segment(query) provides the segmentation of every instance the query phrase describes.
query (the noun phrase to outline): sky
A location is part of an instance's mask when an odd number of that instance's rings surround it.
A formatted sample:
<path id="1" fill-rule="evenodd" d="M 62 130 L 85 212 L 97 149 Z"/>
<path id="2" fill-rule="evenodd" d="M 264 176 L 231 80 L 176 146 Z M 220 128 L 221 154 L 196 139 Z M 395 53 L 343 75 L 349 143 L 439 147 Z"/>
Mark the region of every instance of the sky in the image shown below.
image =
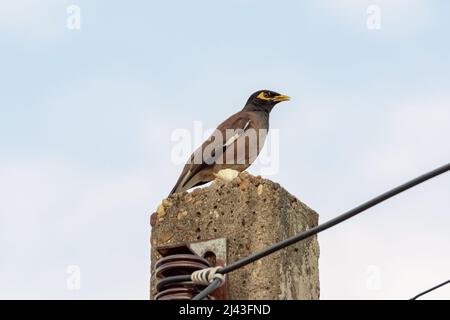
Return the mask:
<path id="1" fill-rule="evenodd" d="M 321 223 L 399 184 L 449 162 L 450 156 L 450 46 L 448 40 L 450 3 L 437 0 L 361 0 L 271 1 L 263 0 L 197 1 L 143 1 L 123 2 L 75 0 L 0 0 L 0 299 L 148 299 L 150 215 L 174 185 L 183 165 L 173 159 L 173 133 L 179 130 L 193 131 L 197 122 L 209 130 L 242 107 L 251 92 L 265 88 L 288 94 L 293 100 L 276 106 L 271 116 L 271 130 L 279 134 L 278 169 L 263 177 L 274 180 L 319 213 Z M 450 196 L 450 174 L 446 174 L 404 193 L 319 236 L 321 299 L 408 299 L 423 290 L 450 278 Z M 426 295 L 426 299 L 450 299 L 450 286 Z M 263 166 L 257 163 L 248 172 L 259 175 Z"/>

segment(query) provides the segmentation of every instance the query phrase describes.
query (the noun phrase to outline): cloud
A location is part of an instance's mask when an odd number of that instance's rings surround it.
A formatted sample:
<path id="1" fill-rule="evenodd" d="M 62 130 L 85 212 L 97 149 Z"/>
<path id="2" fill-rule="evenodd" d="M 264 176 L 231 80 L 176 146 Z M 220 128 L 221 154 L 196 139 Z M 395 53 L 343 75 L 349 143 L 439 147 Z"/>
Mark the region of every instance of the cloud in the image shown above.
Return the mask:
<path id="1" fill-rule="evenodd" d="M 369 172 L 370 168 L 375 168 L 379 173 L 394 179 L 403 175 L 408 172 L 423 171 L 431 167 L 447 163 L 450 158 L 450 148 L 445 148 L 450 132 L 448 124 L 450 117 L 449 98 L 438 97 L 431 100 L 423 99 L 416 99 L 401 103 L 397 106 L 391 106 L 387 111 L 383 127 L 378 128 L 375 134 L 376 138 L 372 149 L 364 154 L 364 171 Z"/>
<path id="2" fill-rule="evenodd" d="M 129 172 L 119 171 L 105 175 L 89 168 L 84 168 L 67 160 L 46 158 L 35 159 L 2 161 L 0 175 L 2 200 L 0 207 L 1 232 L 0 237 L 0 249 L 2 256 L 0 267 L 1 298 L 125 298 L 146 299 L 149 276 L 149 215 L 152 211 L 150 197 L 154 191 L 150 182 L 154 176 L 144 169 L 137 168 Z M 80 265 L 82 277 L 81 291 L 69 291 L 66 287 L 66 269 L 68 265 Z"/>
<path id="3" fill-rule="evenodd" d="M 155 105 L 165 108 L 146 83 L 137 83 L 127 78 L 111 78 L 90 78 L 90 81 L 73 81 L 69 84 L 53 86 L 52 90 L 41 92 L 34 106 L 33 121 L 18 124 L 19 128 L 28 132 L 28 139 L 36 138 L 33 149 L 28 140 L 21 149 L 2 150 L 0 165 L 0 193 L 3 199 L 0 205 L 0 250 L 2 254 L 0 265 L 0 298 L 52 299 L 111 299 L 148 299 L 150 215 L 161 199 L 170 189 L 172 183 L 166 172 L 172 172 L 173 180 L 179 172 L 161 169 L 169 167 L 170 130 L 167 126 L 171 116 L 153 112 Z M 67 268 L 70 264 L 81 268 L 81 291 L 71 291 L 66 288 Z M 157 150 L 161 156 L 155 156 L 155 147 L 161 145 L 168 146 Z"/>
<path id="4" fill-rule="evenodd" d="M 373 108 L 359 100 L 307 101 L 308 108 L 290 116 L 293 120 L 285 119 L 283 123 L 282 138 L 287 145 L 292 145 L 292 137 L 299 137 L 296 143 L 300 148 L 282 148 L 282 171 L 277 180 L 318 212 L 323 222 L 381 193 L 421 174 L 449 162 L 450 152 L 448 145 L 450 110 L 448 96 L 416 96 L 409 94 L 400 99 L 390 101 L 381 107 Z M 447 173 L 365 212 L 360 216 L 320 235 L 319 240 L 321 248 L 320 270 L 322 299 L 405 299 L 449 277 L 450 259 L 445 253 L 450 242 L 450 236 L 447 230 L 450 220 L 448 213 L 450 200 L 447 196 L 450 182 L 450 175 Z M 373 274 L 372 265 L 381 273 L 381 287 L 375 290 L 367 284 Z M 444 289 L 428 297 L 448 299 L 449 289 Z M 294 167 L 296 178 L 291 178 Z"/>
<path id="5" fill-rule="evenodd" d="M 445 226 L 441 226 L 438 220 L 428 221 L 418 218 L 417 211 L 406 210 L 405 201 L 396 205 L 390 204 L 381 209 L 373 209 L 362 216 L 337 227 L 319 236 L 321 248 L 320 270 L 322 299 L 407 299 L 424 290 L 449 278 L 450 258 L 445 254 L 449 241 Z M 450 289 L 446 289 L 426 297 L 438 299 L 449 299 Z M 371 286 L 371 280 L 373 276 L 378 277 L 379 286 Z M 424 202 L 429 202 L 429 198 L 420 198 Z M 424 210 L 423 215 L 428 214 Z"/>
<path id="6" fill-rule="evenodd" d="M 36 1 L 32 0 L 16 0 L 14 1 L 2 1 L 0 8 L 0 30 L 4 32 L 19 36 L 35 37 L 39 38 L 46 37 L 52 37 L 62 33 L 65 29 L 65 21 L 67 16 L 66 9 L 70 2 L 65 0 L 61 1 L 55 0 Z"/>

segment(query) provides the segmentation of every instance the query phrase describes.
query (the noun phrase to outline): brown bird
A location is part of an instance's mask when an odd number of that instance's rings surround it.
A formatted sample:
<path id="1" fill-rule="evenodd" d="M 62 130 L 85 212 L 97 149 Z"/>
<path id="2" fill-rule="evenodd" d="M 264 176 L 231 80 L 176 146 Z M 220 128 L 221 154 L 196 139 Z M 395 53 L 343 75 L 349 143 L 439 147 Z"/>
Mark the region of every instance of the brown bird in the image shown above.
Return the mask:
<path id="1" fill-rule="evenodd" d="M 263 147 L 269 127 L 269 116 L 274 106 L 280 102 L 291 100 L 288 96 L 284 95 L 268 90 L 260 90 L 251 95 L 243 109 L 220 124 L 210 137 L 192 154 L 185 165 L 179 178 L 172 190 L 170 195 L 210 182 L 217 176 L 228 171 L 224 169 L 229 169 L 239 172 L 241 172 L 248 168 L 254 161 Z"/>

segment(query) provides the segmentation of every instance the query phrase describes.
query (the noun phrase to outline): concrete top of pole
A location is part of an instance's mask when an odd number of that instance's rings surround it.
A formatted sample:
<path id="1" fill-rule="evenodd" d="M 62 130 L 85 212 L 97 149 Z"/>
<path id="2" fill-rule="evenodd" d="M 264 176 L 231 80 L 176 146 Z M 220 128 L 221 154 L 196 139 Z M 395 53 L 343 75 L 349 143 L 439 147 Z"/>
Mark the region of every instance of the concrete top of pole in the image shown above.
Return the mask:
<path id="1" fill-rule="evenodd" d="M 187 242 L 192 242 L 223 237 L 228 240 L 228 262 L 232 262 L 309 228 L 316 226 L 318 222 L 318 214 L 285 190 L 277 183 L 243 172 L 231 181 L 216 179 L 210 186 L 196 189 L 190 193 L 185 192 L 173 195 L 163 200 L 152 220 L 152 274 L 154 264 L 159 257 L 156 247 Z M 273 254 L 230 274 L 227 281 L 230 299 L 319 299 L 319 280 L 318 267 L 319 247 L 315 236 L 300 243 Z M 151 287 L 154 294 L 154 280 Z"/>

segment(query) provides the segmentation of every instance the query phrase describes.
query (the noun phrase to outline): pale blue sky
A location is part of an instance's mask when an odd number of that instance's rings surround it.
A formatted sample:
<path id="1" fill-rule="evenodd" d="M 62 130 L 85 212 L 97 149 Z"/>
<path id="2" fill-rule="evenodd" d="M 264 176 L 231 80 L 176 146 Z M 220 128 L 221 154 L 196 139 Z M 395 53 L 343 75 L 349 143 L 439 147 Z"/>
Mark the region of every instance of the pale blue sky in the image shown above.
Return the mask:
<path id="1" fill-rule="evenodd" d="M 102 1 L 0 0 L 0 195 L 0 298 L 147 298 L 149 270 L 149 215 L 174 184 L 181 168 L 171 162 L 171 133 L 178 128 L 192 129 L 196 119 L 210 129 L 242 107 L 250 92 L 266 87 L 292 96 L 293 100 L 274 109 L 270 126 L 280 130 L 280 171 L 271 177 L 321 214 L 322 222 L 396 185 L 449 161 L 450 77 L 449 3 L 442 1 L 409 0 L 229 1 L 148 1 L 118 2 Z M 445 175 L 404 194 L 339 227 L 320 236 L 322 298 L 401 299 L 449 278 L 450 175 Z M 366 29 L 366 8 L 375 3 L 382 9 L 381 31 Z M 71 3 L 81 7 L 81 31 L 66 29 L 66 9 Z M 66 290 L 66 267 L 75 264 L 81 267 L 81 290 Z M 450 299 L 450 289 L 444 288 L 429 297 Z M 375 273 L 380 274 L 381 284 L 377 289 L 367 285 Z M 249 172 L 258 173 L 257 165 Z"/>

